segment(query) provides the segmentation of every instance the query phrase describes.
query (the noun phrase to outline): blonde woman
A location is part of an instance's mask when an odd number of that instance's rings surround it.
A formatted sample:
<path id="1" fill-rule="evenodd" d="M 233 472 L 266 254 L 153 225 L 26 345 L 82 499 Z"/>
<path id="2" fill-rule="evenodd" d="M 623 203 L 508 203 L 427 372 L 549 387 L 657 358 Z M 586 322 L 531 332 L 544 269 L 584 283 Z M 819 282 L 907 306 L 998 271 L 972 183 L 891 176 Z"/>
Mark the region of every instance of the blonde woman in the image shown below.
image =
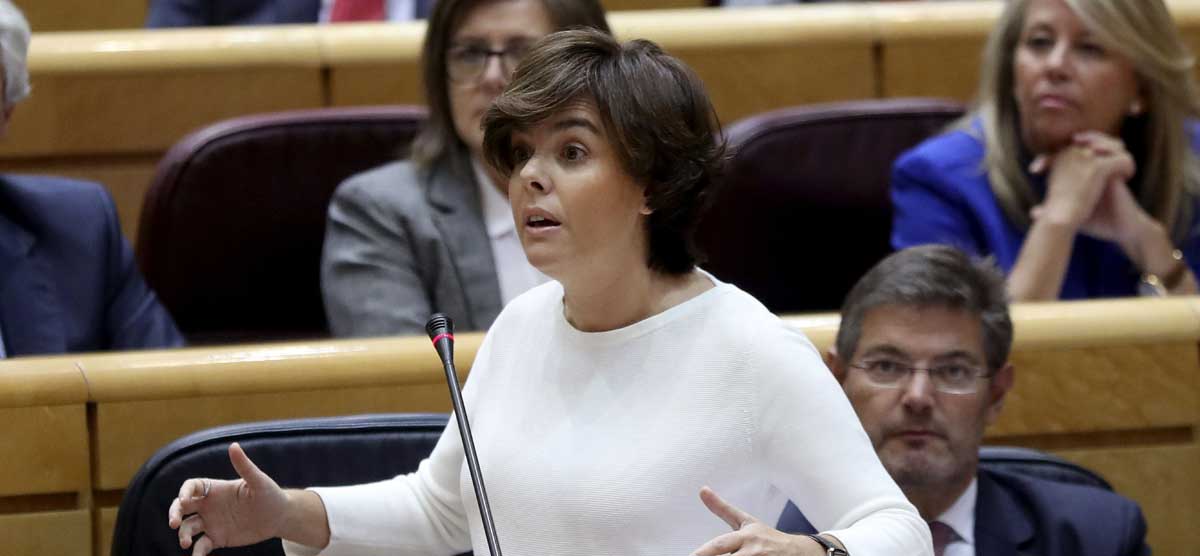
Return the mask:
<path id="1" fill-rule="evenodd" d="M 1009 295 L 1015 300 L 1109 297 L 1137 294 L 1195 294 L 1200 252 L 1195 216 L 1200 173 L 1196 153 L 1200 132 L 1193 120 L 1199 113 L 1191 58 L 1162 0 L 1014 0 L 1009 2 L 987 44 L 977 105 L 952 131 L 931 139 L 899 158 L 893 171 L 892 194 L 895 211 L 892 244 L 897 249 L 924 243 L 949 243 L 974 253 L 992 255 L 1007 274 Z"/>

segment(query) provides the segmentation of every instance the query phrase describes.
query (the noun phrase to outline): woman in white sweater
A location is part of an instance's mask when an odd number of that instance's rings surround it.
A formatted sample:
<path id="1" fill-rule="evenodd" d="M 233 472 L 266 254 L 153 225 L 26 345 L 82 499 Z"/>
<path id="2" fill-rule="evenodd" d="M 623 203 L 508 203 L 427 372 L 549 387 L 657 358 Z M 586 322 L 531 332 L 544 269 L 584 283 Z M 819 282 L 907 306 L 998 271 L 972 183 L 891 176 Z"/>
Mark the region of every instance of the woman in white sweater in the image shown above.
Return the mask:
<path id="1" fill-rule="evenodd" d="M 724 158 L 711 105 L 698 79 L 687 67 L 646 40 L 620 44 L 602 33 L 582 30 L 555 33 L 535 47 L 485 118 L 485 152 L 491 165 L 508 178 L 509 196 L 524 250 L 532 264 L 555 280 L 512 300 L 491 328 L 475 360 L 465 394 L 500 541 L 507 555 L 791 555 L 852 554 L 856 556 L 933 555 L 928 528 L 884 470 L 850 405 L 806 337 L 785 325 L 750 296 L 698 269 L 691 235 Z M 181 545 L 201 555 L 217 548 L 282 536 L 289 554 L 453 554 L 470 549 L 485 555 L 487 545 L 453 419 L 429 458 L 413 473 L 375 484 L 286 492 L 254 467 L 236 444 L 229 450 L 240 481 L 189 479 L 170 510 L 170 524 L 179 528 Z M 790 497 L 822 532 L 819 537 L 785 535 L 751 516 L 774 522 Z"/>

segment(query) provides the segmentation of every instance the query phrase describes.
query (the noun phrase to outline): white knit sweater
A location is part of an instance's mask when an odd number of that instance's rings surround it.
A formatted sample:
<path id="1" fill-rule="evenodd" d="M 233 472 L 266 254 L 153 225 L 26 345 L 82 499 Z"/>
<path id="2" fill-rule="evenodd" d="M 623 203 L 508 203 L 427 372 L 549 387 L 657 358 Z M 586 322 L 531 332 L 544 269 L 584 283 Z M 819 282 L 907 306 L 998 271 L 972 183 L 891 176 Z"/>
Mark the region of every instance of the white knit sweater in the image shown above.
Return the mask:
<path id="1" fill-rule="evenodd" d="M 611 555 L 684 556 L 730 528 L 702 505 L 697 492 L 707 484 L 727 500 L 772 525 L 789 497 L 817 527 L 839 537 L 853 556 L 933 555 L 927 526 L 883 469 L 845 396 L 806 337 L 780 321 L 753 298 L 731 285 L 721 283 L 692 299 L 638 323 L 613 331 L 584 334 L 564 319 L 562 285 L 551 281 L 513 300 L 494 323 L 477 355 L 464 395 L 503 553 L 508 556 Z M 370 485 L 317 489 L 328 511 L 331 539 L 325 555 L 449 555 L 471 549 L 486 556 L 487 545 L 454 419 L 417 472 Z M 289 555 L 314 554 L 313 550 L 285 542 Z"/>

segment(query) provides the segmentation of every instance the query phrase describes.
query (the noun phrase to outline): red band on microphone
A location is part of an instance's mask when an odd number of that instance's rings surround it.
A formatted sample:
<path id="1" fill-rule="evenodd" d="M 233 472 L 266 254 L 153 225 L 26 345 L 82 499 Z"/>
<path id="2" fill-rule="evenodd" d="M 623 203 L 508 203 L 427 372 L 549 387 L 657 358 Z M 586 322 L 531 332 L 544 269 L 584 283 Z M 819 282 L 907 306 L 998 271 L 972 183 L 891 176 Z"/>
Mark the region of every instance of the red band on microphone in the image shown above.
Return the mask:
<path id="1" fill-rule="evenodd" d="M 432 339 L 432 343 L 436 346 L 439 340 L 444 338 L 449 339 L 452 343 L 454 340 L 453 334 L 447 333 L 443 333 L 439 334 Z"/>

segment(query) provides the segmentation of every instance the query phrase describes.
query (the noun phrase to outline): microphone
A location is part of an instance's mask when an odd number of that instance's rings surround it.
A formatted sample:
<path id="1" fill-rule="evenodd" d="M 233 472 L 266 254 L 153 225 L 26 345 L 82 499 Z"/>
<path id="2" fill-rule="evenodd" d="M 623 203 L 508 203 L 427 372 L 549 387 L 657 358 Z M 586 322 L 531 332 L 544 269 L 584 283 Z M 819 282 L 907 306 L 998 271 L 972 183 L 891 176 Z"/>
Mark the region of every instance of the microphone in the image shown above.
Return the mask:
<path id="1" fill-rule="evenodd" d="M 467 462 L 479 508 L 489 549 L 492 556 L 502 556 L 476 453 L 474 444 L 453 360 L 453 322 L 447 315 L 436 313 L 427 321 L 426 330 L 442 362 Z"/>

